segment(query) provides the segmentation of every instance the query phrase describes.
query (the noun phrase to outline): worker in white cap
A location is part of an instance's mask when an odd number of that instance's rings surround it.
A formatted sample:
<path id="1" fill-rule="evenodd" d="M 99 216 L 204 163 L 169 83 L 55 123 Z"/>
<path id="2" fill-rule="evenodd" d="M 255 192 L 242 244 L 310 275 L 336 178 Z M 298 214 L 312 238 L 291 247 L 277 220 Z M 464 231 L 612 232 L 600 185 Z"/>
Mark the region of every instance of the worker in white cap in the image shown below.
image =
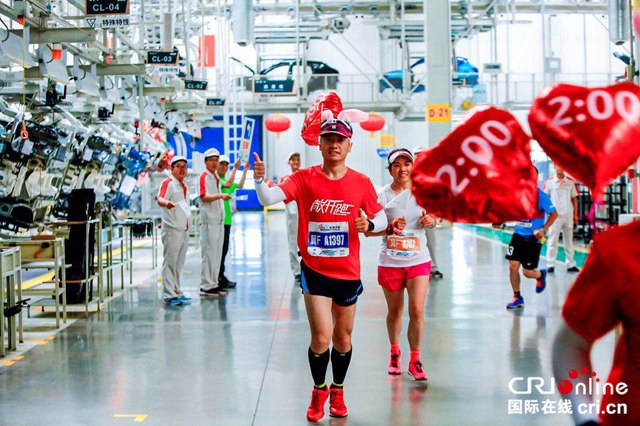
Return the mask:
<path id="1" fill-rule="evenodd" d="M 286 217 L 286 223 L 288 242 L 290 266 L 296 282 L 299 286 L 301 277 L 300 264 L 297 241 L 298 233 L 298 211 L 296 202 L 293 201 L 285 205 Z M 279 183 L 283 183 L 292 175 L 300 169 L 301 161 L 301 156 L 299 152 L 291 152 L 288 157 L 288 164 L 292 172 L 281 177 Z"/>
<path id="2" fill-rule="evenodd" d="M 222 193 L 220 189 L 220 179 L 217 173 L 220 156 L 218 149 L 212 148 L 204 152 L 204 160 L 206 169 L 199 178 L 199 196 L 201 204 L 200 212 L 202 221 L 201 234 L 202 248 L 201 253 L 202 261 L 200 295 L 218 297 L 227 295 L 229 293 L 218 286 L 218 277 L 222 255 L 224 235 L 224 219 L 225 215 L 223 201 L 231 199 L 231 195 Z"/>
<path id="3" fill-rule="evenodd" d="M 188 189 L 184 182 L 188 172 L 187 159 L 182 156 L 175 156 L 170 160 L 171 176 L 162 182 L 157 198 L 157 203 L 162 209 L 162 230 L 161 234 L 163 246 L 163 254 L 162 277 L 164 289 L 164 301 L 171 306 L 178 306 L 189 303 L 191 299 L 183 294 L 180 284 L 180 275 L 183 268 L 188 247 L 188 230 L 191 224 L 191 215 L 189 202 Z"/>

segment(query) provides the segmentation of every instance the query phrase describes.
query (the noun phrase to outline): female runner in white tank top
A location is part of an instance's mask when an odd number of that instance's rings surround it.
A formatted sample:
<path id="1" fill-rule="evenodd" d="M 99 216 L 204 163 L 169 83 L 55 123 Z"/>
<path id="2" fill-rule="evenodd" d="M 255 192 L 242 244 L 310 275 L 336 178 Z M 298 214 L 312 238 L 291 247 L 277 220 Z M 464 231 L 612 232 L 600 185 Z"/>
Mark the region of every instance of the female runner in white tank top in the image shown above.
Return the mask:
<path id="1" fill-rule="evenodd" d="M 401 375 L 401 354 L 399 343 L 402 326 L 402 315 L 404 307 L 404 293 L 403 289 L 407 288 L 409 308 L 408 340 L 411 353 L 408 371 L 414 380 L 428 380 L 420 359 L 420 351 L 424 327 L 424 308 L 431 269 L 431 258 L 427 248 L 424 227 L 434 227 L 437 221 L 417 204 L 411 192 L 411 181 L 410 176 L 414 158 L 411 152 L 405 149 L 395 149 L 388 157 L 388 170 L 393 179 L 392 183 L 382 188 L 378 195 L 386 213 L 389 225 L 386 231 L 365 234 L 369 236 L 384 236 L 379 253 L 378 280 L 383 289 L 388 308 L 386 321 L 391 348 L 388 375 Z"/>

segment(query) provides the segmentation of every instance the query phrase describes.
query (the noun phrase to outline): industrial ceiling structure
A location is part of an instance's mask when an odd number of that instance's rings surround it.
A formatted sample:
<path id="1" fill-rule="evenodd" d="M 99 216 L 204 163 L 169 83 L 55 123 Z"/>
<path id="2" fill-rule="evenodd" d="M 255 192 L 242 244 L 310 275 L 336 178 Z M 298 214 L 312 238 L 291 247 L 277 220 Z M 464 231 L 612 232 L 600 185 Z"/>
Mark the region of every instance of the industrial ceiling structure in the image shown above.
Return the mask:
<path id="1" fill-rule="evenodd" d="M 80 158 L 76 168 L 89 167 L 81 177 L 80 170 L 68 185 L 69 189 L 93 172 L 102 177 L 91 181 L 105 194 L 116 196 L 126 170 L 114 179 L 114 168 L 133 150 L 149 153 L 134 170 L 156 169 L 166 156 L 166 131 L 175 135 L 189 134 L 198 138 L 201 127 L 228 126 L 229 117 L 259 112 L 303 112 L 315 91 L 338 88 L 349 93 L 361 92 L 362 96 L 353 96 L 349 106 L 421 119 L 422 111 L 412 111 L 412 95 L 425 89 L 421 77 L 412 82 L 411 61 L 417 56 L 426 57 L 425 8 L 429 14 L 428 0 L 369 1 L 163 0 L 1 0 L 0 13 L 0 119 L 5 129 L 4 142 L 20 155 L 4 161 L 4 174 L 20 182 L 19 172 L 12 171 L 12 161 L 21 161 L 31 171 L 52 169 L 47 159 L 20 135 L 43 133 L 45 128 L 58 131 L 58 136 L 40 139 Z M 532 1 L 528 0 L 454 0 L 450 2 L 450 34 L 441 35 L 455 47 L 459 41 L 495 30 L 497 25 L 521 14 L 607 14 L 609 4 L 603 0 Z M 387 57 L 402 57 L 399 83 L 367 60 L 368 52 L 358 53 L 370 69 L 366 72 L 356 65 L 352 76 L 309 58 L 310 45 L 328 46 L 349 60 L 350 41 L 342 36 L 355 19 L 374 29 Z M 272 92 L 274 85 L 266 59 L 276 60 L 275 68 L 289 69 L 286 79 L 293 80 L 285 96 Z M 253 68 L 232 57 L 237 46 L 253 46 L 257 55 Z M 7 186 L 4 198 L 27 199 L 33 195 Z M 66 170 L 57 170 L 48 179 L 52 186 L 66 187 L 58 181 L 67 179 Z M 225 131 L 225 138 L 240 138 L 236 133 Z M 58 161 L 65 160 L 67 154 L 59 150 Z M 29 162 L 32 155 L 39 158 L 40 163 Z M 102 150 L 108 151 L 105 157 L 94 153 Z"/>
<path id="2" fill-rule="evenodd" d="M 24 73 L 25 81 L 5 82 L 2 94 L 16 100 L 25 93 L 34 98 L 38 83 L 48 79 L 64 84 L 78 83 L 80 94 L 112 101 L 120 108 L 138 109 L 139 119 L 159 117 L 146 117 L 142 107 L 155 99 L 171 99 L 174 107 L 194 106 L 191 102 L 181 103 L 186 100 L 204 102 L 203 97 L 190 92 L 183 92 L 180 82 L 171 77 L 154 75 L 145 65 L 146 51 L 179 48 L 184 66 L 197 68 L 198 46 L 194 39 L 216 27 L 219 35 L 226 29 L 232 30 L 238 39 L 236 28 L 245 26 L 246 40 L 234 40 L 240 43 L 260 45 L 306 43 L 312 40 L 327 40 L 331 34 L 343 32 L 348 27 L 350 16 L 360 15 L 372 20 L 378 28 L 381 39 L 422 43 L 424 39 L 424 26 L 420 19 L 424 9 L 425 1 L 312 1 L 306 2 L 284 1 L 212 1 L 132 0 L 128 6 L 127 24 L 108 28 L 97 28 L 85 9 L 88 1 L 4 0 L 0 5 L 0 12 L 15 44 L 28 43 L 28 55 L 15 54 L 10 70 L 20 72 L 23 65 L 28 67 Z M 560 14 L 564 13 L 607 14 L 607 1 L 559 1 L 453 0 L 451 4 L 451 36 L 453 42 L 492 30 L 502 15 L 528 13 Z M 228 90 L 233 79 L 227 73 L 233 69 L 221 54 L 222 61 L 216 69 L 216 78 L 210 88 L 219 95 Z M 69 81 L 64 82 L 64 70 L 51 66 L 34 66 L 43 61 L 52 45 L 59 45 L 63 50 Z M 222 52 L 228 51 L 233 40 L 220 35 L 217 46 Z M 82 106 L 77 105 L 78 112 L 87 112 Z M 11 54 L 3 55 L 11 60 Z"/>

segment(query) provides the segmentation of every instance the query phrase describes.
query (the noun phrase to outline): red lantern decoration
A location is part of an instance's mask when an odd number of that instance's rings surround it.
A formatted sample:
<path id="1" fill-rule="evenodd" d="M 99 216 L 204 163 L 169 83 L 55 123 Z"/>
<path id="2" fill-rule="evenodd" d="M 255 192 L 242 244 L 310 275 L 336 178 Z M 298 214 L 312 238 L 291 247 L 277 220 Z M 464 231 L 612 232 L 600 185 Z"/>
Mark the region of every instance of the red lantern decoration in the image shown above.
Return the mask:
<path id="1" fill-rule="evenodd" d="M 369 112 L 369 118 L 365 121 L 360 123 L 361 128 L 366 131 L 370 132 L 370 135 L 372 138 L 374 133 L 383 129 L 386 123 L 385 118 L 381 115 L 374 112 Z"/>
<path id="2" fill-rule="evenodd" d="M 286 116 L 278 114 L 274 114 L 267 117 L 265 121 L 265 126 L 268 131 L 277 133 L 276 134 L 277 139 L 280 137 L 280 133 L 286 131 L 290 128 L 291 124 L 291 120 Z"/>

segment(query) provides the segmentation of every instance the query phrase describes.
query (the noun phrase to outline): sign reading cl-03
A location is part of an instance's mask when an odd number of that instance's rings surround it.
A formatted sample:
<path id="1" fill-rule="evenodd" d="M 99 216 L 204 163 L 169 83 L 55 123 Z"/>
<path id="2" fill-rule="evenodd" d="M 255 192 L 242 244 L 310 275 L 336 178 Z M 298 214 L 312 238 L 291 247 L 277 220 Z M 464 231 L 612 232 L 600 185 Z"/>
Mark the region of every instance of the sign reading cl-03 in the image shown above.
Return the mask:
<path id="1" fill-rule="evenodd" d="M 185 80 L 185 89 L 190 90 L 206 90 L 208 85 L 208 81 L 206 80 Z"/>
<path id="2" fill-rule="evenodd" d="M 147 51 L 147 64 L 178 65 L 178 51 Z"/>
<path id="3" fill-rule="evenodd" d="M 85 0 L 86 15 L 90 16 L 95 15 L 112 15 L 129 14 L 129 0 Z"/>

